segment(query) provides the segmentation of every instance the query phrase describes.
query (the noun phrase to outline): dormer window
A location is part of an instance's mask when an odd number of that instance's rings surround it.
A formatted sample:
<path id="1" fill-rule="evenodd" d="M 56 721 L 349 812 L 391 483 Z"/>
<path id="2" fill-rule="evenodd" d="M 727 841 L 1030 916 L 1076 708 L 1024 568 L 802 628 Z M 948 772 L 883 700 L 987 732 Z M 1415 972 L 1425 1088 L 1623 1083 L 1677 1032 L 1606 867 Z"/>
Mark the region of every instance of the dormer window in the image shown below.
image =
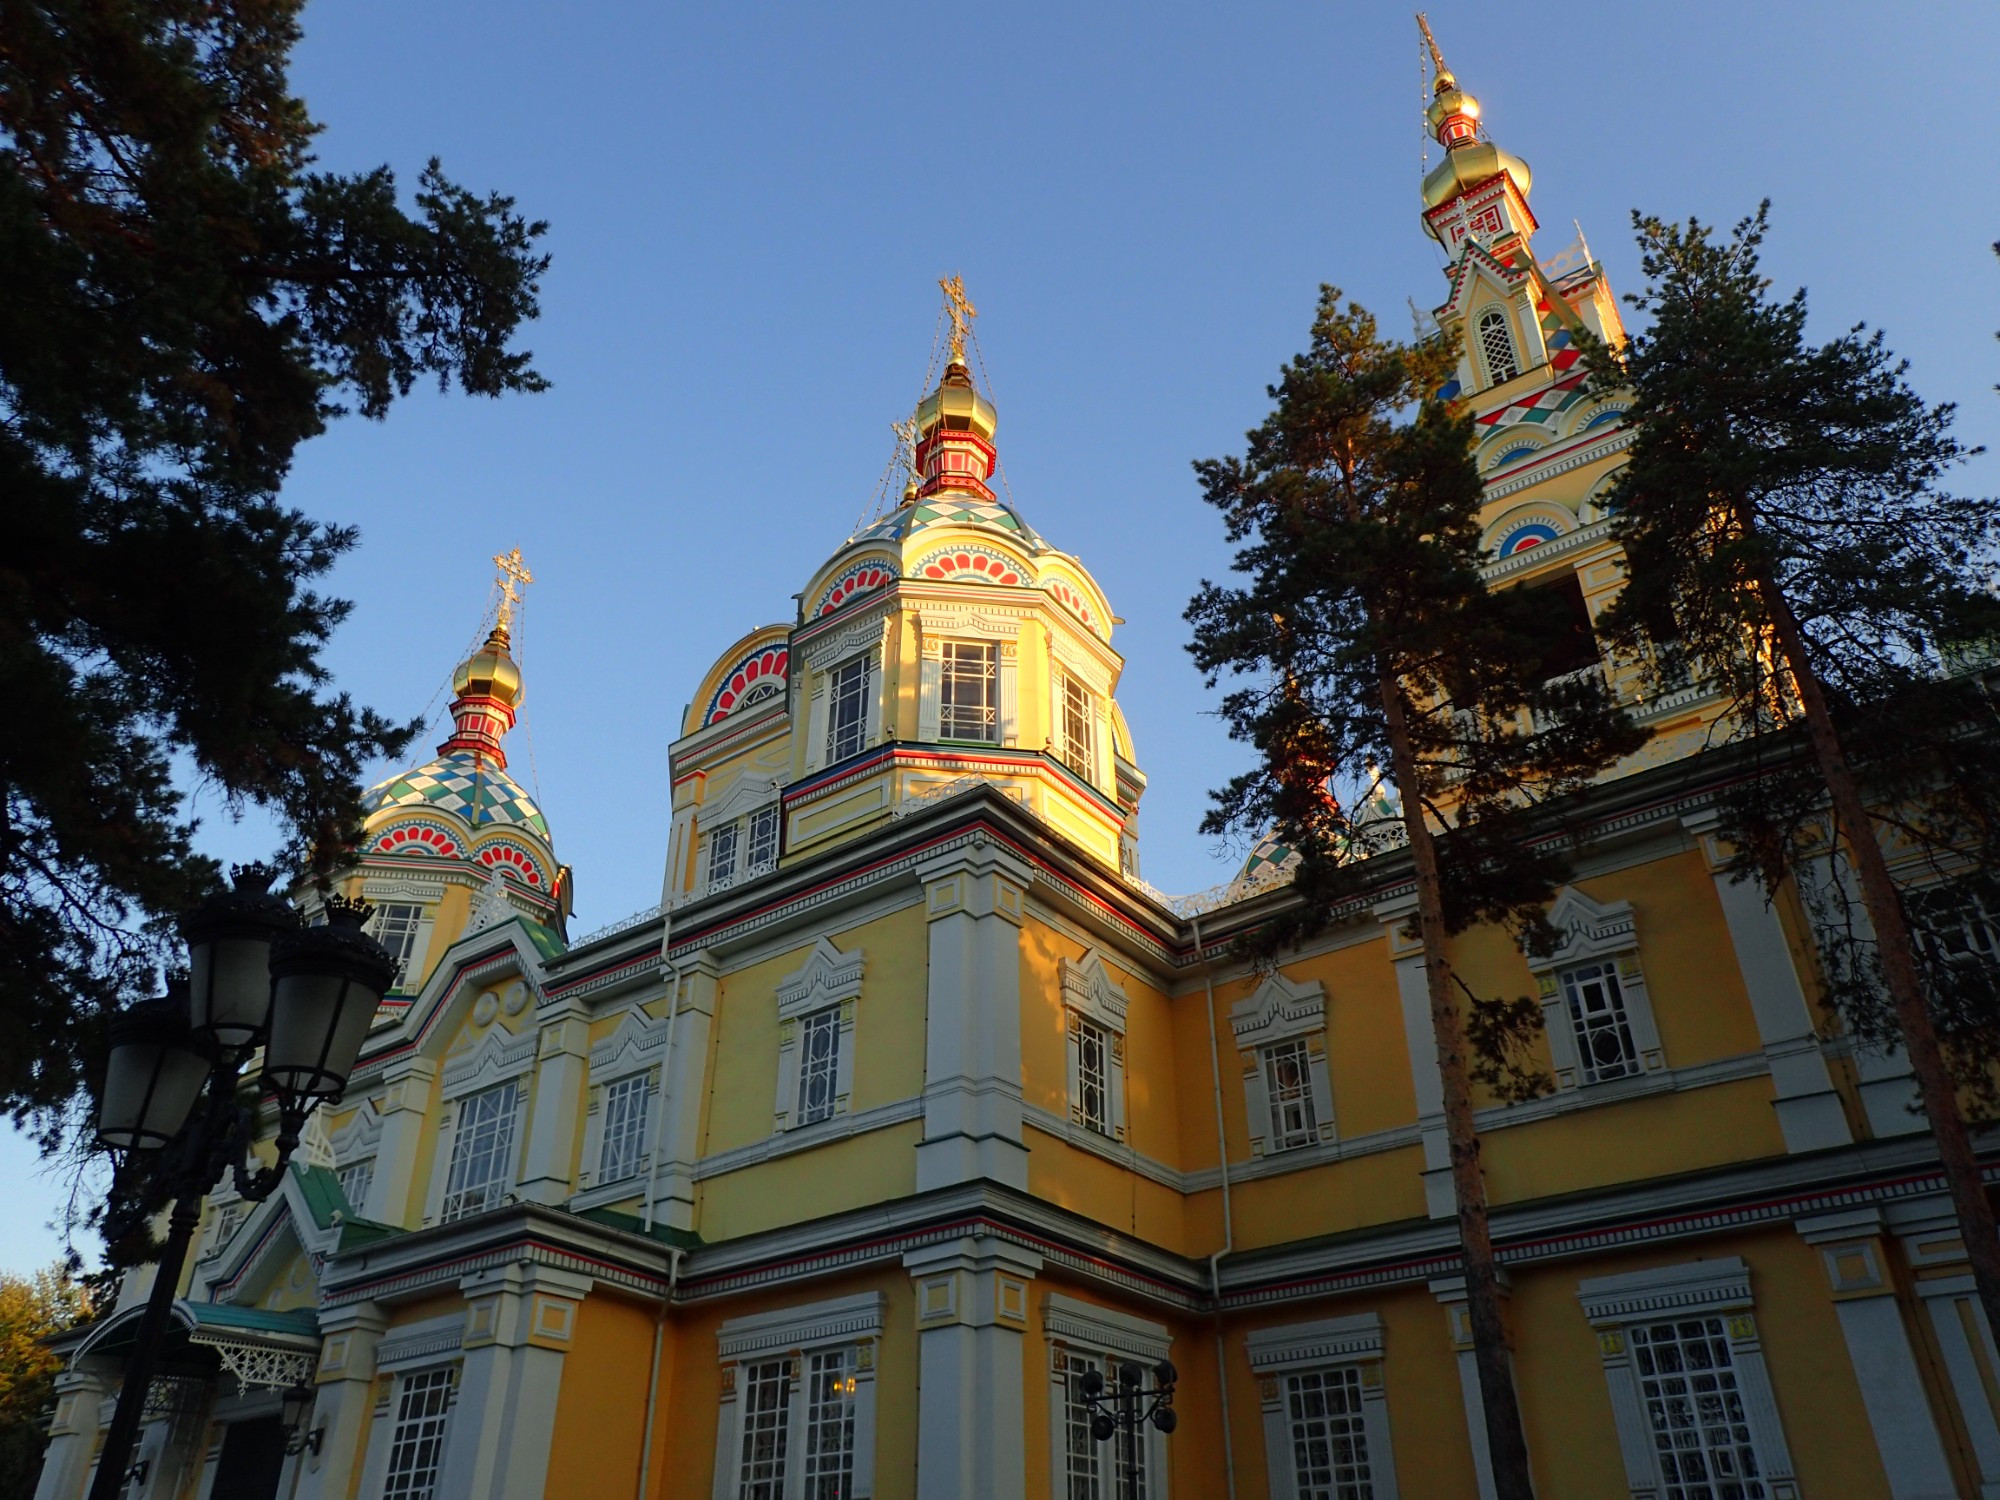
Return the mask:
<path id="1" fill-rule="evenodd" d="M 1490 384 L 1499 385 L 1513 378 L 1521 372 L 1505 310 L 1497 306 L 1490 306 L 1480 315 L 1477 327 L 1479 348 L 1485 363 Z"/>
<path id="2" fill-rule="evenodd" d="M 942 643 L 939 694 L 940 738 L 994 743 L 998 741 L 998 649 L 994 644 L 949 641 Z"/>
<path id="3" fill-rule="evenodd" d="M 839 665 L 827 675 L 827 762 L 835 763 L 860 753 L 865 748 L 873 655 L 861 655 Z"/>
<path id="4" fill-rule="evenodd" d="M 1088 689 L 1073 676 L 1061 672 L 1057 751 L 1059 758 L 1080 776 L 1088 780 L 1095 775 L 1094 706 Z"/>
<path id="5" fill-rule="evenodd" d="M 398 968 L 391 986 L 392 992 L 407 992 L 418 976 L 413 972 L 425 919 L 425 908 L 417 903 L 385 902 L 378 906 L 373 923 L 374 936 L 396 961 Z"/>

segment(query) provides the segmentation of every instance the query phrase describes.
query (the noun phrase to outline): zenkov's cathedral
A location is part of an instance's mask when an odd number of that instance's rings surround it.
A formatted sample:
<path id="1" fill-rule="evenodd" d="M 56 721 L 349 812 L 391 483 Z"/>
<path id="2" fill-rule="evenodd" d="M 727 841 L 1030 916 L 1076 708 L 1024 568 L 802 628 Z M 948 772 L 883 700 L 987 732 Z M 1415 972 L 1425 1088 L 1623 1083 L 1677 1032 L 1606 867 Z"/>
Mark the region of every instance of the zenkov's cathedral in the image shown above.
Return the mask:
<path id="1" fill-rule="evenodd" d="M 1087 570 L 992 489 L 997 418 L 954 343 L 915 419 L 912 482 L 899 507 L 835 547 L 788 617 L 742 634 L 701 681 L 670 757 L 672 801 L 662 903 L 604 933 L 567 937 L 568 871 L 504 750 L 524 682 L 509 649 L 508 613 L 455 677 L 454 730 L 432 761 L 375 787 L 352 881 L 404 968 L 348 1090 L 274 1198 L 212 1197 L 129 1493 L 147 1500 L 457 1500 L 712 1496 L 714 1500 L 1392 1500 L 1491 1494 L 1459 1274 L 1440 1095 L 1405 853 L 1375 855 L 1372 904 L 1258 974 L 1231 942 L 1290 901 L 1285 850 L 1264 846 L 1226 891 L 1176 903 L 1140 880 L 1141 762 L 1120 710 L 1114 608 Z M 1826 1007 L 1802 901 L 1727 879 L 1712 805 L 1734 762 L 1702 747 L 1717 703 L 1699 680 L 1653 697 L 1591 630 L 1623 575 L 1602 500 L 1629 440 L 1619 398 L 1592 394 L 1578 359 L 1581 335 L 1621 338 L 1613 296 L 1583 247 L 1540 256 L 1527 166 L 1478 132 L 1477 105 L 1440 66 L 1430 120 L 1445 156 L 1426 181 L 1423 227 L 1449 254 L 1440 324 L 1464 338 L 1456 392 L 1477 414 L 1491 582 L 1545 597 L 1557 671 L 1605 673 L 1653 738 L 1595 792 L 1585 849 L 1551 913 L 1565 946 L 1531 958 L 1496 929 L 1464 934 L 1454 956 L 1487 992 L 1541 994 L 1551 1095 L 1479 1111 L 1514 1366 L 1540 1496 L 1767 1500 L 2000 1495 L 2000 1372 L 1903 1062 L 1856 1045 Z M 138 1276 L 121 1310 L 69 1345 L 39 1497 L 72 1500 L 87 1485 L 144 1288 Z M 1177 1430 L 1099 1442 L 1083 1395 L 1089 1373 L 1173 1363 Z M 277 1415 L 283 1390 L 305 1383 L 311 1410 L 289 1433 Z"/>

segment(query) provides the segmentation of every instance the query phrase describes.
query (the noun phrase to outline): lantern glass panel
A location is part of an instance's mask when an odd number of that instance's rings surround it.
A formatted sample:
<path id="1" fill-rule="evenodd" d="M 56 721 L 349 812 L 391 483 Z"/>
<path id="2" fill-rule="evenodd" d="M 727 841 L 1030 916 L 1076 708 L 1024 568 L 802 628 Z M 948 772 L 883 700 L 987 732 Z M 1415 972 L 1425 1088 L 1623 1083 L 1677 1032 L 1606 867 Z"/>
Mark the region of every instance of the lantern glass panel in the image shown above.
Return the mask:
<path id="1" fill-rule="evenodd" d="M 294 972 L 282 975 L 276 982 L 269 1041 L 266 1048 L 265 1077 L 276 1087 L 301 1098 L 335 1099 L 343 1091 L 379 1003 L 379 994 L 366 984 L 339 973 Z"/>
<path id="2" fill-rule="evenodd" d="M 114 1044 L 110 1051 L 99 1121 L 98 1138 L 109 1148 L 149 1150 L 164 1146 L 182 1130 L 207 1078 L 211 1060 L 200 1051 L 188 1044 L 155 1037 L 139 1037 Z"/>
<path id="3" fill-rule="evenodd" d="M 268 936 L 226 937 L 190 944 L 190 1012 L 195 1029 L 208 1032 L 225 1046 L 247 1046 L 262 1038 L 268 1024 L 272 990 L 269 968 L 270 943 Z"/>

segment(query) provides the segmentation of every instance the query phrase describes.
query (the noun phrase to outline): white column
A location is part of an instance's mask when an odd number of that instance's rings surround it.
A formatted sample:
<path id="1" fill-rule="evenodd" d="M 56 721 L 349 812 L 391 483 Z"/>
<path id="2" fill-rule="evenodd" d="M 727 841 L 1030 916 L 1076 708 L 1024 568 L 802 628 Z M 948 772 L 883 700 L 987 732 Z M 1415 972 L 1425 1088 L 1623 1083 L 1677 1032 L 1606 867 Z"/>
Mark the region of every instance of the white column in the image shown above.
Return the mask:
<path id="1" fill-rule="evenodd" d="M 1418 909 L 1414 892 L 1391 898 L 1373 908 L 1373 914 L 1382 921 L 1396 978 L 1418 1116 L 1423 1156 L 1422 1173 L 1427 1212 L 1433 1218 L 1455 1218 L 1456 1204 L 1451 1178 L 1448 1134 L 1445 1125 L 1442 1082 L 1428 992 L 1427 973 L 1420 941 L 1405 931 Z"/>
<path id="2" fill-rule="evenodd" d="M 1958 1494 L 1935 1416 L 1926 1394 L 1886 1262 L 1879 1209 L 1869 1208 L 1797 1220 L 1794 1226 L 1804 1239 L 1818 1248 L 1893 1500 L 1951 1500 Z"/>
<path id="3" fill-rule="evenodd" d="M 71 1369 L 59 1373 L 55 1380 L 56 1406 L 34 1500 L 74 1500 L 83 1493 L 99 1438 L 100 1412 L 107 1394 L 104 1383 L 96 1375 Z"/>
<path id="4" fill-rule="evenodd" d="M 347 1500 L 365 1456 L 371 1408 L 375 1400 L 376 1348 L 387 1321 L 384 1311 L 374 1302 L 363 1302 L 320 1311 L 322 1342 L 310 1429 L 321 1432 L 319 1453 L 304 1455 L 293 1500 Z"/>
<path id="5" fill-rule="evenodd" d="M 2000 1354 L 1980 1303 L 1954 1210 L 1947 1196 L 1942 1195 L 1890 1205 L 1884 1212 L 1915 1278 L 1914 1287 L 1932 1326 L 1947 1379 L 1970 1448 L 1977 1493 L 1984 1500 L 2000 1500 L 2000 1398 Z"/>
<path id="6" fill-rule="evenodd" d="M 1774 1107 L 1787 1150 L 1794 1153 L 1847 1145 L 1854 1139 L 1820 1045 L 1784 930 L 1761 885 L 1754 880 L 1734 881 L 1724 867 L 1728 852 L 1716 833 L 1720 816 L 1711 811 L 1685 817 L 1683 823 L 1696 838 L 1714 883 L 1774 1086 Z"/>
<path id="7" fill-rule="evenodd" d="M 422 1205 L 411 1203 L 422 1133 L 438 1069 L 435 1060 L 410 1055 L 389 1064 L 385 1071 L 386 1088 L 377 1106 L 383 1122 L 369 1198 L 378 1218 L 399 1228 L 415 1224 L 422 1216 Z"/>
<path id="8" fill-rule="evenodd" d="M 918 1191 L 985 1178 L 1024 1190 L 1027 1185 L 1027 1152 L 1022 1136 L 1020 924 L 1030 869 L 1012 854 L 979 835 L 970 846 L 943 855 L 918 868 L 925 887 L 929 939 L 924 1137 L 917 1149 Z"/>
<path id="9" fill-rule="evenodd" d="M 917 1500 L 1022 1500 L 1026 1493 L 1024 1349 L 1030 1283 L 1041 1267 L 1041 1257 L 986 1236 L 973 1236 L 907 1253 L 903 1260 L 915 1283 L 920 1353 Z"/>
<path id="10" fill-rule="evenodd" d="M 591 1285 L 587 1277 L 516 1263 L 474 1273 L 460 1281 L 468 1303 L 462 1374 L 435 1494 L 436 1500 L 544 1500 L 564 1356 L 574 1336 L 577 1308 Z"/>
<path id="11" fill-rule="evenodd" d="M 549 1206 L 562 1206 L 574 1192 L 573 1172 L 588 1069 L 589 1029 L 587 1006 L 573 1002 L 553 1016 L 540 1017 L 537 1069 L 532 1088 L 532 1108 L 520 1194 L 528 1201 Z"/>
<path id="12" fill-rule="evenodd" d="M 1430 1279 L 1429 1288 L 1446 1312 L 1449 1336 L 1455 1355 L 1475 1472 L 1479 1500 L 1493 1500 L 1496 1494 L 1491 1465 L 1491 1457 L 1469 1316 L 1465 1279 L 1462 1275 Z M 1502 1296 L 1510 1289 L 1504 1269 L 1499 1278 Z M 1508 1356 L 1511 1369 L 1511 1350 Z"/>
<path id="13" fill-rule="evenodd" d="M 713 955 L 703 949 L 677 961 L 670 982 L 669 1008 L 670 1046 L 662 1061 L 660 1142 L 650 1188 L 654 1221 L 681 1229 L 694 1228 L 695 1168 L 700 1152 L 700 1115 L 711 1032 L 721 969 Z"/>

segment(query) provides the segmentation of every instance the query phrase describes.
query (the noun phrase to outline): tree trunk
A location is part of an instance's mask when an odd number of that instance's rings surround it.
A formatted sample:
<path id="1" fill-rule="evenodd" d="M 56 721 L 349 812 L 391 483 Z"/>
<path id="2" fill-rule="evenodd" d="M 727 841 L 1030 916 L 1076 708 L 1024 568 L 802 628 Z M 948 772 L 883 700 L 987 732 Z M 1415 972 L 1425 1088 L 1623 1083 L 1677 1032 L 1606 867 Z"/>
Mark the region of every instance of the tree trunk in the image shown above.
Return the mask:
<path id="1" fill-rule="evenodd" d="M 1480 1160 L 1481 1145 L 1475 1129 L 1463 1022 L 1452 993 L 1437 848 L 1422 811 L 1416 758 L 1408 731 L 1406 704 L 1396 674 L 1385 669 L 1380 678 L 1395 780 L 1403 792 L 1405 822 L 1415 866 L 1419 930 L 1423 947 L 1429 1006 L 1437 1054 L 1475 1360 L 1496 1496 L 1501 1500 L 1533 1500 L 1532 1480 L 1501 1310 L 1497 1268 L 1490 1236 L 1488 1207 Z"/>
<path id="2" fill-rule="evenodd" d="M 1958 1098 L 1931 1016 L 1902 904 L 1863 797 L 1807 653 L 1802 628 L 1776 580 L 1766 570 L 1756 580 L 1802 704 L 1811 745 L 1828 790 L 1837 825 L 1855 861 L 1863 902 L 1876 936 L 1881 966 L 1931 1130 L 1989 1329 L 2000 1340 L 2000 1236 Z"/>

